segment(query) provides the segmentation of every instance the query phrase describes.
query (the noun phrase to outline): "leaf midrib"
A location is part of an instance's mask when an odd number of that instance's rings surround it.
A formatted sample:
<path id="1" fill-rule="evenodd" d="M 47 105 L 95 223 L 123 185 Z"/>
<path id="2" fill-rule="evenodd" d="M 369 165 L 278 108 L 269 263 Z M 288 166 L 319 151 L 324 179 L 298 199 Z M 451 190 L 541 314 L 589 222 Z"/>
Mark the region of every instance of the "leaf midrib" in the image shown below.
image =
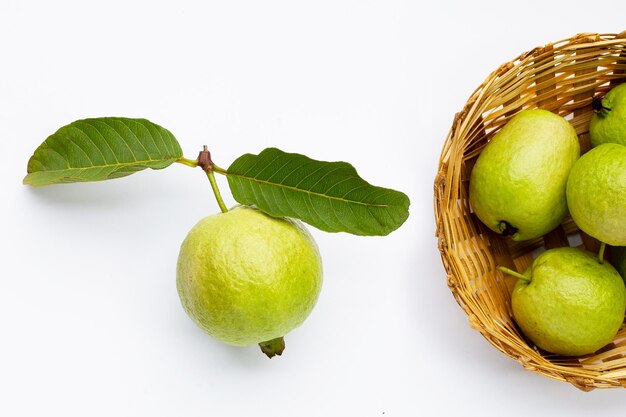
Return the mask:
<path id="1" fill-rule="evenodd" d="M 137 160 L 138 161 L 120 163 L 100 165 L 94 165 L 86 167 L 70 167 L 62 169 L 48 169 L 40 170 L 28 173 L 30 175 L 38 173 L 52 173 L 68 171 L 73 170 L 84 170 L 100 168 L 115 167 L 121 167 L 144 164 L 152 162 L 162 162 L 172 160 L 174 161 L 179 158 L 172 157 L 172 158 L 159 159 Z"/>
<path id="2" fill-rule="evenodd" d="M 343 198 L 320 193 L 296 187 L 278 183 L 268 181 L 240 174 L 236 174 L 226 171 L 226 175 L 254 182 L 278 187 L 305 193 L 316 196 L 326 198 L 332 200 L 340 201 L 346 203 L 362 205 L 368 207 L 387 208 L 391 206 L 388 204 L 379 204 L 367 203 Z"/>

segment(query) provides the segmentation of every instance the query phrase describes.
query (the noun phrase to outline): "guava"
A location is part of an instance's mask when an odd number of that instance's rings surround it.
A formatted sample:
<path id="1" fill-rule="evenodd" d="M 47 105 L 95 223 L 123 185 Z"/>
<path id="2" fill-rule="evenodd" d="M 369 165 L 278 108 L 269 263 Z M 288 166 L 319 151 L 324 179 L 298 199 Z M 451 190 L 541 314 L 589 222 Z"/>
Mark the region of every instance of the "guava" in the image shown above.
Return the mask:
<path id="1" fill-rule="evenodd" d="M 615 246 L 626 246 L 626 146 L 611 143 L 604 143 L 592 149 L 581 157 L 572 168 L 567 184 L 567 202 L 571 216 L 581 230 L 602 242 Z"/>
<path id="2" fill-rule="evenodd" d="M 595 112 L 591 119 L 589 129 L 591 143 L 593 147 L 597 146 L 603 143 L 614 143 L 626 145 L 626 83 L 613 87 L 603 98 L 595 100 L 593 105 Z"/>
<path id="3" fill-rule="evenodd" d="M 206 217 L 197 223 L 190 231 L 181 245 L 177 266 L 177 289 L 184 309 L 191 319 L 208 334 L 230 345 L 241 346 L 260 344 L 263 351 L 269 356 L 282 353 L 284 346 L 283 336 L 303 323 L 315 305 L 322 286 L 322 266 L 320 254 L 312 236 L 298 220 L 272 217 L 253 207 L 239 206 L 226 212 Z"/>
<path id="4" fill-rule="evenodd" d="M 626 307 L 626 290 L 622 279 L 617 271 L 608 262 L 600 263 L 597 255 L 577 248 L 564 247 L 545 251 L 537 257 L 516 284 L 512 294 L 512 307 L 514 318 L 525 336 L 539 347 L 549 352 L 569 356 L 575 356 L 593 353 L 613 340 L 623 321 Z"/>
<path id="5" fill-rule="evenodd" d="M 472 208 L 480 220 L 488 227 L 496 232 L 518 241 L 536 238 L 550 232 L 562 222 L 567 212 L 565 193 L 565 187 L 570 170 L 580 155 L 580 147 L 575 129 L 563 118 L 549 111 L 537 109 L 522 111 L 516 115 L 493 137 L 480 154 L 470 176 L 469 197 Z"/>

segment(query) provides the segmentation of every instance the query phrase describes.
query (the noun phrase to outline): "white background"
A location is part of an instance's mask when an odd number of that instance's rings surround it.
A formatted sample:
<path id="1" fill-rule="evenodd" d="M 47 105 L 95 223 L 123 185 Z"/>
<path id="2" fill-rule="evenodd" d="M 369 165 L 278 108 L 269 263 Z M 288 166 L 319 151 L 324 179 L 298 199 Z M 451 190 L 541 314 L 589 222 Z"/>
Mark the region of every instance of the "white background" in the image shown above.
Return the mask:
<path id="1" fill-rule="evenodd" d="M 450 415 L 620 415 L 626 411 L 626 391 L 614 389 L 584 393 L 567 384 L 533 374 L 492 348 L 469 324 L 448 290 L 434 235 L 432 188 L 440 151 L 454 114 L 491 71 L 528 49 L 583 32 L 615 33 L 626 29 L 624 1 L 425 2 L 411 1 L 119 1 L 96 2 L 0 0 L 0 403 L 0 416 L 383 416 Z M 412 201 L 408 222 L 386 238 L 367 238 L 313 231 L 324 257 L 325 283 L 318 304 L 305 324 L 288 335 L 285 355 L 269 360 L 255 347 L 233 349 L 204 335 L 182 312 L 175 288 L 175 266 L 179 244 L 194 223 L 218 209 L 202 172 L 178 165 L 109 182 L 29 188 L 21 184 L 30 154 L 56 128 L 80 118 L 110 115 L 145 117 L 173 131 L 188 158 L 195 158 L 202 144 L 208 144 L 218 165 L 227 166 L 239 155 L 273 146 L 319 159 L 350 161 L 370 183 L 406 191 Z M 221 176 L 219 181 L 229 204 L 234 203 Z"/>

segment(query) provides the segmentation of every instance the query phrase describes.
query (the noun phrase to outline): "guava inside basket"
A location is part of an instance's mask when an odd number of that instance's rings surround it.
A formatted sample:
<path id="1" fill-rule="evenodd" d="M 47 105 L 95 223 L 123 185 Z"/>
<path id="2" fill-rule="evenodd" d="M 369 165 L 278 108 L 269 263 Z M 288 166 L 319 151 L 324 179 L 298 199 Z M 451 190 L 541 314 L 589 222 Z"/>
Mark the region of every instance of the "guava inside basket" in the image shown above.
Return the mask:
<path id="1" fill-rule="evenodd" d="M 499 67 L 473 93 L 464 107 L 456 116 L 443 148 L 435 183 L 435 213 L 439 248 L 447 276 L 448 285 L 458 303 L 468 315 L 470 326 L 478 330 L 494 347 L 522 364 L 524 368 L 555 379 L 568 382 L 583 390 L 613 387 L 626 387 L 626 326 L 622 326 L 614 341 L 594 354 L 578 357 L 557 356 L 541 350 L 525 339 L 513 320 L 509 296 L 516 279 L 504 275 L 495 268 L 500 265 L 519 271 L 524 271 L 536 255 L 544 249 L 562 246 L 582 246 L 592 251 L 599 251 L 599 242 L 581 232 L 569 217 L 553 232 L 533 241 L 515 242 L 490 231 L 472 212 L 468 197 L 468 185 L 471 169 L 483 147 L 513 115 L 524 109 L 543 108 L 565 117 L 576 129 L 583 153 L 590 148 L 588 133 L 594 97 L 603 95 L 612 87 L 626 81 L 626 31 L 619 34 L 579 34 L 571 38 L 536 48 Z M 610 260 L 610 247 L 606 253 Z"/>

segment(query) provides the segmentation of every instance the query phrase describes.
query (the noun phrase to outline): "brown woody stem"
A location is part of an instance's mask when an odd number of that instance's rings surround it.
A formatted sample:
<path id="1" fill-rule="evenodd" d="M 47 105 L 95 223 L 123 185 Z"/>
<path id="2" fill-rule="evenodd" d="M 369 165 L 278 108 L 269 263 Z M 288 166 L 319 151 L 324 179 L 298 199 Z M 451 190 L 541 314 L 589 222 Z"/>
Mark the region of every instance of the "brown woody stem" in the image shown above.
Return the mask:
<path id="1" fill-rule="evenodd" d="M 201 167 L 204 171 L 208 173 L 213 171 L 213 167 L 214 165 L 212 161 L 210 152 L 208 151 L 208 147 L 204 144 L 203 149 L 200 153 L 199 153 L 197 161 L 197 165 Z"/>

